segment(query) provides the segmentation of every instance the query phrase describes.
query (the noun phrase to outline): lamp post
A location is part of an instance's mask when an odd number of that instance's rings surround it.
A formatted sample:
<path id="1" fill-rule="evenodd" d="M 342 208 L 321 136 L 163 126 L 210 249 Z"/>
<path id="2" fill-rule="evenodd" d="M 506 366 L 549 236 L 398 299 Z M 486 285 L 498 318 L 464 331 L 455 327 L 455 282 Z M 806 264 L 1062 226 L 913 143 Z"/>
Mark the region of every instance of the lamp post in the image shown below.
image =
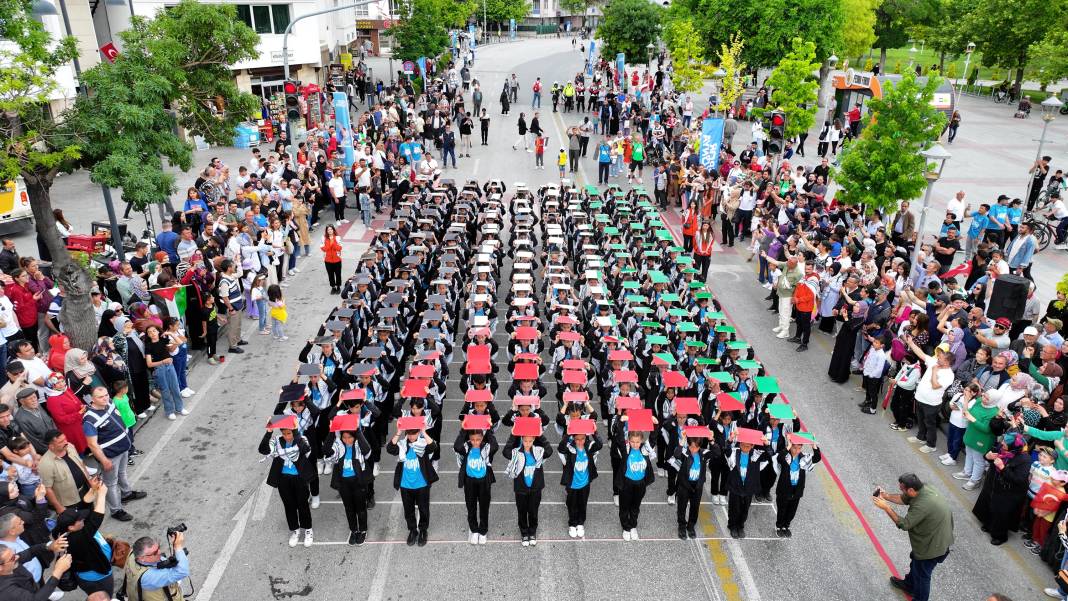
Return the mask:
<path id="1" fill-rule="evenodd" d="M 968 80 L 968 71 L 971 58 L 976 46 L 973 42 L 969 42 L 966 47 L 965 54 L 966 56 L 964 66 L 964 76 L 965 84 Z M 961 93 L 962 87 L 958 82 L 957 100 L 954 103 L 954 109 L 959 101 Z"/>
<path id="2" fill-rule="evenodd" d="M 1057 97 L 1051 95 L 1040 104 L 1042 111 L 1043 128 L 1036 154 L 1035 164 L 1041 159 L 1046 138 L 1047 130 L 1050 123 L 1054 120 L 1056 115 L 1063 104 Z M 1029 177 L 1027 203 L 1027 211 L 1033 210 L 1033 204 L 1031 199 L 1034 192 L 1033 187 L 1035 181 L 1033 177 Z"/>
<path id="3" fill-rule="evenodd" d="M 916 54 L 918 51 L 913 41 L 911 48 L 909 49 L 910 57 L 909 69 L 911 69 L 916 59 Z"/>
<path id="4" fill-rule="evenodd" d="M 647 53 L 647 65 L 649 70 L 651 71 L 651 65 L 653 58 L 653 54 L 656 48 L 653 42 L 649 42 L 646 47 Z"/>
<path id="5" fill-rule="evenodd" d="M 925 178 L 927 183 L 917 231 L 917 238 L 911 259 L 912 269 L 922 268 L 917 265 L 918 254 L 920 250 L 926 215 L 928 211 L 932 189 L 935 182 L 941 177 L 946 161 L 951 158 L 951 154 L 942 146 L 936 143 L 932 147 L 922 151 L 918 154 L 925 160 Z"/>

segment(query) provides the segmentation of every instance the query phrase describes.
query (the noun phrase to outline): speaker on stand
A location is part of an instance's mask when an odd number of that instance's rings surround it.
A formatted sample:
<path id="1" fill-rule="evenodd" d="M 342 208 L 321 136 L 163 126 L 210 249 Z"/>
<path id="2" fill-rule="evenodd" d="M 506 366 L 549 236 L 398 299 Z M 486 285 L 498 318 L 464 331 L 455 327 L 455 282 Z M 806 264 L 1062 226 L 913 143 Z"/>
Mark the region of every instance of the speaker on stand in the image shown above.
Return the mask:
<path id="1" fill-rule="evenodd" d="M 994 283 L 993 290 L 986 311 L 987 318 L 994 319 L 1004 317 L 1014 322 L 1021 319 L 1023 315 L 1031 282 L 1025 277 L 1012 274 L 1003 274 L 998 277 Z"/>

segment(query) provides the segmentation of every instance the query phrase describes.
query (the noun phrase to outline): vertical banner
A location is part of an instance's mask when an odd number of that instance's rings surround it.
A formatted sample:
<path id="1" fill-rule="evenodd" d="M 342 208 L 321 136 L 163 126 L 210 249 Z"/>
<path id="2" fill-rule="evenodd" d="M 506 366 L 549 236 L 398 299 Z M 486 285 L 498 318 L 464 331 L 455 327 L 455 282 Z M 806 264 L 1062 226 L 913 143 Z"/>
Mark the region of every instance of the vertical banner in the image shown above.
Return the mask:
<path id="1" fill-rule="evenodd" d="M 428 78 L 426 67 L 426 57 L 419 57 L 416 62 L 419 69 L 418 75 L 424 79 L 424 80 Z"/>
<path id="2" fill-rule="evenodd" d="M 516 39 L 517 33 L 516 23 L 515 19 L 509 19 L 509 36 L 512 40 Z"/>
<path id="3" fill-rule="evenodd" d="M 616 82 L 620 87 L 622 89 L 626 90 L 625 63 L 625 53 L 618 53 L 616 59 Z"/>
<path id="4" fill-rule="evenodd" d="M 458 35 L 457 31 L 453 31 L 450 33 L 451 39 L 451 46 L 450 46 L 454 53 L 458 51 L 459 47 L 458 40 Z"/>
<path id="5" fill-rule="evenodd" d="M 699 150 L 700 164 L 705 168 L 712 171 L 717 171 L 719 166 L 719 155 L 723 137 L 724 119 L 720 118 L 705 118 L 702 123 L 702 129 L 699 144 Z"/>
<path id="6" fill-rule="evenodd" d="M 469 44 L 471 49 L 475 49 L 476 45 L 476 28 L 474 24 L 470 24 L 468 29 L 469 33 Z"/>
<path id="7" fill-rule="evenodd" d="M 333 101 L 335 116 L 335 129 L 338 142 L 338 147 L 343 153 L 343 161 L 346 168 L 351 168 L 354 163 L 354 158 L 353 137 L 349 108 L 348 95 L 342 92 L 333 92 Z"/>
<path id="8" fill-rule="evenodd" d="M 593 78 L 594 63 L 595 51 L 596 44 L 595 40 L 591 39 L 590 41 L 587 62 L 587 76 Z"/>

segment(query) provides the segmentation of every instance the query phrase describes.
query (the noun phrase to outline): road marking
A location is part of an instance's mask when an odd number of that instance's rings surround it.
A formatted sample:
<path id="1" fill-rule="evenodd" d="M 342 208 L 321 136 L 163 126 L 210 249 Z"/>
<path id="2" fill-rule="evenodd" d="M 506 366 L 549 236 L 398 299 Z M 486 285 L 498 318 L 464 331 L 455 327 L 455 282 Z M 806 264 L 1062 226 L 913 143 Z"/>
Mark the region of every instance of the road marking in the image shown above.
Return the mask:
<path id="1" fill-rule="evenodd" d="M 455 500 L 437 500 L 431 499 L 431 505 L 465 505 L 467 501 Z M 664 506 L 668 505 L 667 501 L 642 501 L 641 506 Z M 377 505 L 387 504 L 388 505 L 400 505 L 401 501 L 398 497 L 393 500 L 377 501 Z M 591 501 L 586 502 L 589 505 L 614 505 L 615 501 Z M 553 501 L 543 500 L 540 505 L 566 505 L 566 501 Z M 752 503 L 751 507 L 771 507 L 774 511 L 774 505 L 771 503 Z M 338 505 L 342 504 L 342 500 L 324 500 L 320 502 L 325 505 L 330 504 Z M 701 506 L 710 506 L 713 504 L 709 501 L 702 501 Z M 501 506 L 511 506 L 508 502 L 500 501 Z"/>
<path id="2" fill-rule="evenodd" d="M 169 445 L 171 440 L 185 423 L 185 418 L 172 422 L 147 453 L 143 459 L 137 462 L 137 469 L 130 479 L 131 486 L 137 483 L 150 469 L 152 465 L 165 449 L 170 450 Z M 195 395 L 184 404 L 191 412 L 199 405 L 230 366 L 236 362 L 232 360 L 223 363 L 221 366 L 217 366 Z"/>
<path id="3" fill-rule="evenodd" d="M 388 571 L 391 564 L 393 549 L 395 545 L 388 545 L 378 558 L 369 592 L 367 597 L 368 601 L 382 601 L 388 578 Z M 388 532 L 389 540 L 395 540 L 400 530 L 399 520 L 401 513 L 401 508 L 398 491 L 393 501 L 385 502 L 393 505 L 390 510 L 388 520 L 389 528 Z M 380 500 L 379 504 L 384 502 Z"/>
<path id="4" fill-rule="evenodd" d="M 265 518 L 270 502 L 272 498 L 271 489 L 264 480 L 257 492 L 257 499 L 252 514 L 252 521 L 261 521 Z"/>
<path id="5" fill-rule="evenodd" d="M 471 174 L 471 178 L 475 178 L 476 174 L 477 174 L 480 162 L 480 158 L 475 158 Z"/>
<path id="6" fill-rule="evenodd" d="M 236 552 L 242 538 L 250 516 L 253 505 L 260 490 L 266 487 L 265 481 L 260 487 L 254 491 L 234 516 L 233 521 L 238 522 L 232 530 L 219 554 L 214 558 L 212 566 L 200 588 L 197 595 L 198 601 L 209 601 L 217 588 L 228 567 L 229 563 Z"/>
<path id="7" fill-rule="evenodd" d="M 538 538 L 538 543 L 553 544 L 567 543 L 571 544 L 594 543 L 622 543 L 627 542 L 620 538 L 556 538 L 550 539 Z M 747 537 L 743 539 L 732 539 L 725 537 L 698 537 L 695 541 L 700 542 L 729 540 L 770 541 L 786 543 L 786 539 L 775 537 Z M 468 545 L 472 546 L 467 539 L 445 540 L 428 539 L 428 545 L 456 545 L 461 546 Z M 648 538 L 643 536 L 637 541 L 632 541 L 628 544 L 638 543 L 685 542 L 675 537 Z M 406 539 L 392 539 L 377 541 L 366 541 L 364 545 L 382 545 L 386 546 L 405 545 Z M 505 539 L 487 538 L 487 544 L 519 544 L 522 540 L 509 538 Z M 341 541 L 323 541 L 315 540 L 312 545 L 334 546 L 347 545 L 347 540 Z"/>

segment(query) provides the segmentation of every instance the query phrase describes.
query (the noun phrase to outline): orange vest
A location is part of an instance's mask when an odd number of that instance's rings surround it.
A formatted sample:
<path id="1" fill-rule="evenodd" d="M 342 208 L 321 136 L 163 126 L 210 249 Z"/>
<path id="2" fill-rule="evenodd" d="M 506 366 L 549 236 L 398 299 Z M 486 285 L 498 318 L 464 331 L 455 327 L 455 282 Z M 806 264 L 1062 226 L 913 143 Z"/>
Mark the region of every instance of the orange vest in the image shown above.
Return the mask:
<path id="1" fill-rule="evenodd" d="M 693 236 L 697 230 L 697 213 L 692 208 L 688 208 L 685 216 L 684 217 L 682 231 L 685 236 Z"/>
<path id="2" fill-rule="evenodd" d="M 714 236 L 709 235 L 706 239 L 704 236 L 699 236 L 695 237 L 694 246 L 694 253 L 701 256 L 711 256 L 712 247 L 714 242 Z"/>
<path id="3" fill-rule="evenodd" d="M 816 300 L 816 296 L 813 289 L 803 281 L 798 283 L 795 287 L 793 295 L 793 300 L 794 306 L 799 313 L 811 313 L 815 308 Z M 814 281 L 813 286 L 819 286 Z"/>

